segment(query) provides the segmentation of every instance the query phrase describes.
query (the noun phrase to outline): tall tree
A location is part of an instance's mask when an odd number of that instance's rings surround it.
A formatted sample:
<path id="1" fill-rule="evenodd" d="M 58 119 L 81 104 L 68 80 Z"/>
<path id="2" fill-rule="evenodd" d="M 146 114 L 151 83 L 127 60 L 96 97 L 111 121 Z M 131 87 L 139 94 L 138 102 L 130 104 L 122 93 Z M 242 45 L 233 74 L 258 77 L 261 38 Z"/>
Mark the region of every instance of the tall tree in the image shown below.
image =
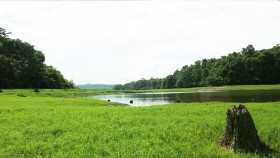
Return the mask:
<path id="1" fill-rule="evenodd" d="M 124 85 L 118 85 L 117 89 L 151 89 L 155 87 L 155 80 L 156 80 L 161 84 L 161 88 L 175 88 L 173 87 L 182 88 L 186 87 L 207 86 L 234 85 L 241 84 L 265 84 L 280 83 L 280 46 L 279 44 L 270 49 L 256 50 L 253 45 L 249 45 L 241 50 L 240 52 L 234 52 L 220 58 L 204 59 L 201 61 L 197 61 L 191 65 L 187 65 L 183 66 L 181 70 L 176 70 L 173 74 L 166 77 L 162 79 L 158 79 L 145 80 L 149 86 L 144 86 L 143 84 L 139 84 L 140 81 L 131 82 Z"/>
<path id="2" fill-rule="evenodd" d="M 3 88 L 57 88 L 74 87 L 73 82 L 67 80 L 63 77 L 59 71 L 55 69 L 44 64 L 45 58 L 44 54 L 40 51 L 34 49 L 34 46 L 26 42 L 24 42 L 18 39 L 12 39 L 8 37 L 9 32 L 4 29 L 0 27 L 0 87 Z M 51 72 L 56 75 L 49 76 Z"/>

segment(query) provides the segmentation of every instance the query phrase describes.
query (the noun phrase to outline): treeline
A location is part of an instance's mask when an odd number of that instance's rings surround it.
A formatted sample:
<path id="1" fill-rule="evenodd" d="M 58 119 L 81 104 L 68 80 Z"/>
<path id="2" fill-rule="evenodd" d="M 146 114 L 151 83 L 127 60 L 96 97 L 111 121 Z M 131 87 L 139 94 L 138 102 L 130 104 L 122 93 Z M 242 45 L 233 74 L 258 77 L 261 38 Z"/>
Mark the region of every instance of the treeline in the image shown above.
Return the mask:
<path id="1" fill-rule="evenodd" d="M 12 39 L 7 36 L 11 33 L 0 27 L 0 88 L 61 88 L 72 88 L 75 86 L 73 82 L 68 80 L 64 78 L 60 71 L 56 70 L 53 66 L 48 66 L 44 64 L 45 58 L 44 54 L 41 51 L 35 50 L 33 46 L 26 42 L 24 42 L 18 39 Z"/>
<path id="2" fill-rule="evenodd" d="M 193 64 L 189 66 L 187 65 L 183 66 L 181 70 L 176 70 L 173 74 L 161 79 L 155 78 L 157 79 L 152 78 L 148 80 L 144 79 L 132 82 L 122 85 L 115 85 L 112 89 L 119 90 L 139 90 L 148 89 L 183 88 L 191 87 L 210 86 L 232 85 L 255 84 L 280 84 L 280 46 L 279 44 L 270 49 L 255 50 L 253 46 L 249 45 L 240 52 L 234 52 L 226 56 L 216 59 L 215 58 L 209 59 L 198 60 Z"/>

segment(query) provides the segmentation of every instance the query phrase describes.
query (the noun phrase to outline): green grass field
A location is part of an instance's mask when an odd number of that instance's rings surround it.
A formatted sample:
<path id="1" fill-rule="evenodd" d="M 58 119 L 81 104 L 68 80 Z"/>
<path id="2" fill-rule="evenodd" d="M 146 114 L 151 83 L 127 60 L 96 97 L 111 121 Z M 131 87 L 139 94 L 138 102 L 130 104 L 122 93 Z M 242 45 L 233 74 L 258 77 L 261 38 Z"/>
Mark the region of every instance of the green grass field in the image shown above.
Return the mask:
<path id="1" fill-rule="evenodd" d="M 40 92 L 35 94 L 34 89 L 4 89 L 2 94 L 1 92 L 0 95 L 13 95 L 22 94 L 26 96 L 39 97 L 79 97 L 97 95 L 116 94 L 120 94 L 125 93 L 121 91 L 109 90 L 93 90 L 75 89 L 40 89 Z"/>
<path id="2" fill-rule="evenodd" d="M 222 89 L 223 90 L 280 90 L 280 84 L 274 84 L 272 85 L 238 85 L 228 86 Z"/>
<path id="3" fill-rule="evenodd" d="M 223 103 L 219 102 L 211 103 L 186 103 L 163 105 L 146 107 L 108 106 L 112 104 L 119 105 L 116 103 L 110 103 L 94 99 L 61 97 L 49 97 L 52 96 L 73 96 L 74 92 L 62 90 L 55 90 L 57 95 L 46 95 L 52 90 L 41 90 L 41 94 L 35 94 L 30 90 L 4 90 L 4 93 L 0 94 L 0 157 L 262 157 L 255 154 L 234 153 L 217 145 L 217 141 L 223 132 L 225 127 L 226 110 L 238 103 Z M 273 102 L 269 103 L 249 103 L 244 105 L 249 109 L 254 120 L 260 136 L 263 141 L 276 150 L 280 152 L 280 102 Z M 28 97 L 18 97 L 14 94 L 25 92 Z M 279 153 L 275 153 L 272 157 L 280 157 Z M 103 94 L 101 91 L 94 94 Z M 80 95 L 82 92 L 75 92 Z"/>

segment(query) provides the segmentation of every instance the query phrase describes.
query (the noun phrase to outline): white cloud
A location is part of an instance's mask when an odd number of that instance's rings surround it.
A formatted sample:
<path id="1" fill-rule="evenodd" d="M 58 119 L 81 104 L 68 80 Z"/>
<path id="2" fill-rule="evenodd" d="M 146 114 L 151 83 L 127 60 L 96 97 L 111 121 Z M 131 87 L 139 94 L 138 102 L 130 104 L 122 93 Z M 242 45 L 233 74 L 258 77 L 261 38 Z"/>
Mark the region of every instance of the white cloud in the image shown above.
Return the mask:
<path id="1" fill-rule="evenodd" d="M 212 2 L 178 1 L 174 2 L 168 1 L 161 2 L 157 1 L 114 1 L 89 1 L 85 2 L 77 1 L 69 1 L 57 2 L 53 1 L 41 2 L 30 1 L 16 2 L 0 1 L 0 25 L 9 31 L 13 32 L 12 37 L 21 39 L 35 45 L 36 49 L 42 50 L 46 57 L 46 63 L 55 66 L 69 79 L 73 79 L 75 83 L 123 83 L 143 78 L 158 77 L 164 77 L 185 65 L 204 58 L 218 57 L 236 51 L 240 51 L 242 47 L 252 44 L 258 49 L 268 48 L 280 43 L 280 3 L 276 1 L 264 2 L 242 1 L 232 2 L 210 1 Z"/>

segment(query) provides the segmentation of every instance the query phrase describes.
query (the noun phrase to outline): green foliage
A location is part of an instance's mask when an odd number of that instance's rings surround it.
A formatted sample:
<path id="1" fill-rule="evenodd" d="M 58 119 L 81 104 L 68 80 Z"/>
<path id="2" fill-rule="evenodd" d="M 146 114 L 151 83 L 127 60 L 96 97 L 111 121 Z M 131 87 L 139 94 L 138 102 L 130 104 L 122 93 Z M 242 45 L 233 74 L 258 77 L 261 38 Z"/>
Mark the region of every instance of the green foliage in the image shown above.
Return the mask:
<path id="1" fill-rule="evenodd" d="M 123 86 L 121 84 L 117 84 L 113 86 L 113 89 L 116 90 L 121 90 Z"/>
<path id="2" fill-rule="evenodd" d="M 173 88 L 176 82 L 175 77 L 172 75 L 168 75 L 163 82 L 163 86 L 162 84 L 163 88 Z"/>
<path id="3" fill-rule="evenodd" d="M 226 117 L 225 111 L 237 103 L 185 103 L 146 107 L 123 107 L 119 106 L 111 107 L 107 106 L 108 102 L 91 99 L 73 98 L 32 97 L 0 96 L 0 157 L 228 157 L 241 158 L 262 157 L 255 154 L 235 153 L 219 146 L 217 142 L 225 129 Z M 279 132 L 280 128 L 279 116 L 280 110 L 278 101 L 273 103 L 251 103 L 246 104 L 253 118 L 260 137 L 266 144 L 279 151 L 280 149 L 280 136 Z M 280 157 L 276 154 L 271 157 Z"/>
<path id="4" fill-rule="evenodd" d="M 6 88 L 10 88 L 14 86 L 15 86 L 16 83 L 15 82 L 11 82 L 10 80 L 17 81 L 19 80 L 20 74 L 20 64 L 17 60 L 10 58 L 5 57 L 7 56 L 1 55 L 0 56 L 0 87 Z"/>
<path id="5" fill-rule="evenodd" d="M 0 27 L 0 38 L 3 37 L 8 37 L 8 34 L 11 34 L 11 32 L 7 32 L 5 29 Z"/>
<path id="6" fill-rule="evenodd" d="M 74 88 L 74 84 L 73 81 L 69 81 L 66 79 L 64 79 L 63 75 L 57 70 L 54 67 L 50 66 L 44 66 L 44 72 L 43 79 L 41 83 L 41 87 L 45 87 L 54 89 L 65 88 Z"/>
<path id="7" fill-rule="evenodd" d="M 246 56 L 250 57 L 254 55 L 256 52 L 254 47 L 252 46 L 254 45 L 248 45 L 247 47 L 242 49 L 241 53 Z"/>
<path id="8" fill-rule="evenodd" d="M 119 84 L 116 85 L 112 88 L 115 90 L 138 90 L 155 89 L 159 89 L 163 87 L 163 84 L 167 85 L 169 83 L 163 83 L 163 80 L 161 79 L 156 79 L 152 78 L 149 80 L 147 80 L 143 78 L 144 79 L 139 80 L 135 82 L 131 82 L 123 85 Z"/>
<path id="9" fill-rule="evenodd" d="M 184 65 L 180 71 L 176 70 L 173 75 L 169 75 L 162 79 L 155 79 L 145 80 L 145 84 L 140 84 L 144 80 L 140 80 L 135 82 L 128 83 L 124 85 L 118 85 L 113 89 L 120 90 L 129 90 L 133 89 L 137 90 L 146 89 L 155 89 L 154 86 L 148 86 L 155 82 L 159 82 L 158 86 L 156 86 L 156 89 L 165 88 L 185 88 L 190 87 L 211 86 L 232 85 L 255 84 L 280 84 L 280 45 L 277 45 L 270 49 L 265 49 L 256 51 L 252 45 L 248 45 L 245 49 L 244 47 L 241 52 L 234 52 L 232 53 L 217 59 L 203 59 L 202 61 L 198 60 L 194 64 L 190 65 Z"/>
<path id="10" fill-rule="evenodd" d="M 33 46 L 26 42 L 24 42 L 18 39 L 10 39 L 8 36 L 9 32 L 7 32 L 2 28 L 0 26 L 0 87 L 3 88 L 73 88 L 74 86 L 73 82 L 68 81 L 63 77 L 59 71 L 50 66 L 47 66 L 44 64 L 45 58 L 44 54 L 41 51 L 35 50 Z"/>

